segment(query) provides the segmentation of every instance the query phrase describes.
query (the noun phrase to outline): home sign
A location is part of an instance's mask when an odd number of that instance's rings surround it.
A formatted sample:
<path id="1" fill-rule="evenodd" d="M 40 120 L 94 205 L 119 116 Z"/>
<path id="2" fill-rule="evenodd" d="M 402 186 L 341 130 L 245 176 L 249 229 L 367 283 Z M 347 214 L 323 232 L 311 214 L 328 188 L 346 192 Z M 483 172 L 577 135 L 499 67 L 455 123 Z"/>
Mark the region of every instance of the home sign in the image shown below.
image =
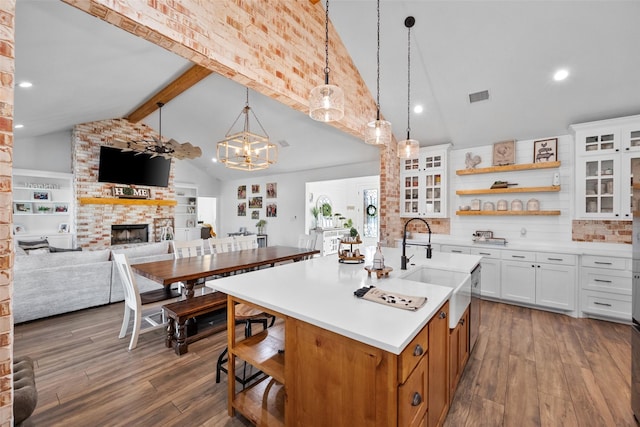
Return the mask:
<path id="1" fill-rule="evenodd" d="M 148 199 L 150 198 L 150 193 L 149 189 L 143 188 L 136 188 L 129 186 L 125 186 L 115 185 L 112 189 L 112 193 L 114 197 L 123 198 Z"/>

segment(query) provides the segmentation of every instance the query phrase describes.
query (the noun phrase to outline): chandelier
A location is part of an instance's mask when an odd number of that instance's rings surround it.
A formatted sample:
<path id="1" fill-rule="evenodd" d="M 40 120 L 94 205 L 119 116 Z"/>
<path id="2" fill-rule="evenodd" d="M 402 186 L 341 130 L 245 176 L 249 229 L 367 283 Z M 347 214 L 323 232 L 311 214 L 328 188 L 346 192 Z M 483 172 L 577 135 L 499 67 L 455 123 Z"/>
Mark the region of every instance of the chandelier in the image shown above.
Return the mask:
<path id="1" fill-rule="evenodd" d="M 217 155 L 218 161 L 224 164 L 227 168 L 239 170 L 250 171 L 261 170 L 266 169 L 277 161 L 277 145 L 269 143 L 269 138 L 257 117 L 249 105 L 249 91 L 247 87 L 246 92 L 246 102 L 244 107 L 226 134 L 224 139 L 217 143 Z M 250 128 L 249 113 L 251 112 L 261 131 L 264 135 L 252 132 Z M 242 116 L 243 118 L 243 127 L 241 131 L 234 131 Z"/>
<path id="2" fill-rule="evenodd" d="M 329 0 L 326 0 L 325 23 L 325 57 L 324 80 L 324 85 L 316 86 L 311 90 L 309 98 L 309 116 L 316 121 L 329 122 L 340 120 L 344 115 L 344 92 L 340 87 L 329 84 L 329 74 L 330 70 L 329 65 Z"/>
<path id="3" fill-rule="evenodd" d="M 380 0 L 378 0 L 377 5 L 377 76 L 376 119 L 370 122 L 365 126 L 364 135 L 364 139 L 367 144 L 376 145 L 386 145 L 391 142 L 392 136 L 392 127 L 390 122 L 385 120 L 381 120 L 380 115 Z"/>
<path id="4" fill-rule="evenodd" d="M 398 142 L 397 153 L 398 157 L 402 159 L 409 159 L 418 157 L 419 153 L 419 143 L 416 139 L 411 139 L 410 134 L 410 77 L 411 75 L 410 34 L 411 29 L 415 23 L 415 18 L 411 16 L 406 18 L 404 23 L 408 30 L 408 79 L 407 112 L 407 137 L 405 140 Z"/>
<path id="5" fill-rule="evenodd" d="M 165 104 L 159 101 L 157 104 L 159 111 L 159 138 L 153 137 L 152 140 L 131 141 L 115 140 L 112 145 L 116 148 L 120 148 L 123 152 L 132 151 L 139 153 L 144 153 L 148 154 L 152 157 L 161 156 L 167 159 L 173 158 L 180 159 L 194 159 L 201 156 L 202 152 L 200 148 L 196 147 L 189 143 L 180 143 L 172 139 L 166 142 L 162 139 L 162 108 Z"/>

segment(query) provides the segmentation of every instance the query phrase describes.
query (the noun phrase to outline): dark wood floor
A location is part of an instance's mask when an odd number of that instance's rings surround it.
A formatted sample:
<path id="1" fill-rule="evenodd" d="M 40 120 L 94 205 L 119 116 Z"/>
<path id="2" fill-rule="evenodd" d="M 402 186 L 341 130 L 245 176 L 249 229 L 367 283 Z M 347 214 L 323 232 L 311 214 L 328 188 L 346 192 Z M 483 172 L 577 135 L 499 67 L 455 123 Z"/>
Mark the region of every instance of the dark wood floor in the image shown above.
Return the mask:
<path id="1" fill-rule="evenodd" d="M 108 426 L 247 426 L 249 422 L 240 418 L 228 418 L 226 410 L 226 382 L 215 384 L 215 361 L 227 342 L 224 332 L 191 344 L 188 353 L 180 357 L 165 347 L 161 330 L 142 334 L 137 349 L 127 352 L 128 339 L 117 339 L 122 316 L 122 303 L 15 326 L 15 355 L 28 355 L 35 359 L 39 403 L 32 418 L 36 426 Z M 630 326 L 594 320 L 579 319 L 502 304 L 483 301 L 480 338 L 463 375 L 446 422 L 446 426 L 635 426 L 630 406 Z"/>

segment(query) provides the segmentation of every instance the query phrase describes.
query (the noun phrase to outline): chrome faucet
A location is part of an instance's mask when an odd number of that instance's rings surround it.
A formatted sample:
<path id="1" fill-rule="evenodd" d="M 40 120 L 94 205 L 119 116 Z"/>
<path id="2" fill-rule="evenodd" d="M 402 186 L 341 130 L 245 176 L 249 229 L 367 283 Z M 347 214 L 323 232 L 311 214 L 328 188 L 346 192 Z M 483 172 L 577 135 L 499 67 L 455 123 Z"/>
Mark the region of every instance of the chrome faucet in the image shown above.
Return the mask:
<path id="1" fill-rule="evenodd" d="M 432 233 L 429 225 L 425 219 L 419 218 L 411 218 L 405 223 L 403 237 L 402 246 L 401 269 L 406 271 L 407 263 L 411 257 L 407 258 L 406 253 L 406 239 L 407 227 L 410 222 L 414 220 L 419 220 L 425 223 L 429 232 L 429 236 L 426 253 L 426 258 L 432 258 L 431 237 Z"/>

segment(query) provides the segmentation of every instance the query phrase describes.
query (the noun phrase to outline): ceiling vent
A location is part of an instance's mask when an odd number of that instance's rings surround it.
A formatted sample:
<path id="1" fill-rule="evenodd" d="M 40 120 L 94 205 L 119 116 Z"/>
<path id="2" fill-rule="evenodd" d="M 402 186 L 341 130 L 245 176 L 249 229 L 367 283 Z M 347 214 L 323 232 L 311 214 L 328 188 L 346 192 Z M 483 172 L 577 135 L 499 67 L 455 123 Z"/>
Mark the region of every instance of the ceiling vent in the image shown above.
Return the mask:
<path id="1" fill-rule="evenodd" d="M 488 90 L 483 90 L 485 91 L 481 91 L 469 94 L 469 99 L 470 103 L 473 103 L 488 100 L 489 98 L 489 94 Z"/>
<path id="2" fill-rule="evenodd" d="M 279 140 L 278 143 L 283 147 L 287 147 L 291 145 L 285 140 Z"/>

